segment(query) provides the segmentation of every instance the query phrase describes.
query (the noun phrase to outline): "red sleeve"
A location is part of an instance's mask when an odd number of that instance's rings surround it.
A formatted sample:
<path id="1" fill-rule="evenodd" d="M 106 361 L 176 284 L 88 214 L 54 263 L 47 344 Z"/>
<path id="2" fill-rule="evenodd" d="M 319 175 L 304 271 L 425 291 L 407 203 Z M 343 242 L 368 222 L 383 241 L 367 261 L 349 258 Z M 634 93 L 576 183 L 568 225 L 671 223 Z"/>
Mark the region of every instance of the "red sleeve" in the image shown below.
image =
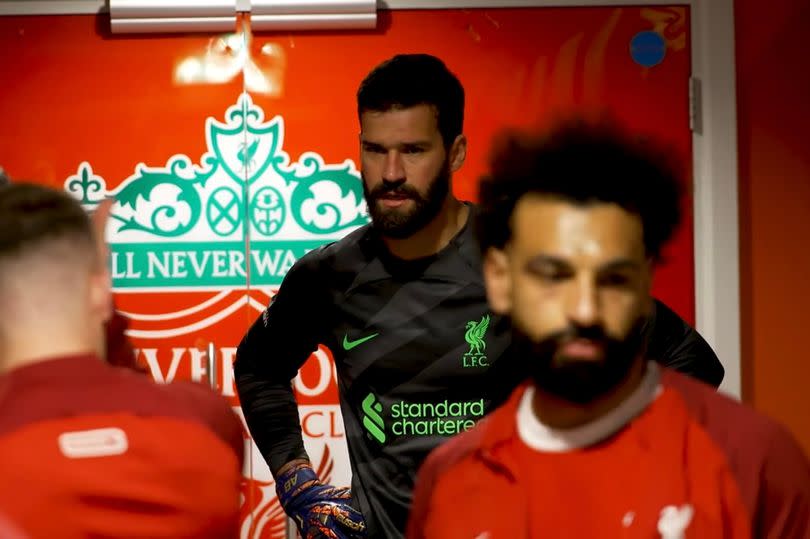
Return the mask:
<path id="1" fill-rule="evenodd" d="M 751 527 L 755 538 L 776 539 L 810 539 L 810 464 L 795 439 L 783 426 L 752 409 L 716 392 L 710 387 L 671 371 L 665 369 L 662 378 L 664 385 L 675 389 L 682 395 L 691 415 L 708 433 L 717 446 L 724 452 L 749 513 L 753 515 Z"/>
<path id="2" fill-rule="evenodd" d="M 775 429 L 768 448 L 767 455 L 760 473 L 762 482 L 760 493 L 761 498 L 755 520 L 755 536 L 770 539 L 810 539 L 810 465 L 802 450 L 794 439 L 780 425 L 774 425 Z"/>
<path id="3" fill-rule="evenodd" d="M 723 525 L 722 537 L 731 538 L 750 539 L 755 536 L 752 533 L 752 524 L 750 512 L 742 500 L 739 492 L 739 488 L 735 479 L 732 473 L 729 469 L 722 469 L 720 479 L 719 477 L 721 493 L 720 501 L 722 509 Z"/>

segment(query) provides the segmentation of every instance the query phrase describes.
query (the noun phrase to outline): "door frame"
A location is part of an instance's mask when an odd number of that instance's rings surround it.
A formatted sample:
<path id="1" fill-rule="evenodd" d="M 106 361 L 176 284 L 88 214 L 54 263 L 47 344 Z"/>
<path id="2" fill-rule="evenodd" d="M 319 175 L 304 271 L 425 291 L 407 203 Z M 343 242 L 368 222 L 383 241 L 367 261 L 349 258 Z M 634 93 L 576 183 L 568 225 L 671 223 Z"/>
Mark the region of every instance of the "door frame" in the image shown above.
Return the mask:
<path id="1" fill-rule="evenodd" d="M 734 40 L 734 0 L 683 0 L 677 1 L 651 0 L 461 0 L 378 0 L 379 9 L 447 9 L 525 7 L 574 7 L 654 5 L 682 5 L 690 7 L 692 77 L 697 80 L 696 116 L 692 135 L 693 161 L 694 266 L 695 284 L 696 327 L 714 349 L 725 367 L 725 377 L 720 390 L 739 399 L 741 395 L 741 373 L 738 174 L 736 101 L 736 78 Z M 81 14 L 94 14 L 106 11 L 107 0 L 0 0 L 0 15 Z"/>

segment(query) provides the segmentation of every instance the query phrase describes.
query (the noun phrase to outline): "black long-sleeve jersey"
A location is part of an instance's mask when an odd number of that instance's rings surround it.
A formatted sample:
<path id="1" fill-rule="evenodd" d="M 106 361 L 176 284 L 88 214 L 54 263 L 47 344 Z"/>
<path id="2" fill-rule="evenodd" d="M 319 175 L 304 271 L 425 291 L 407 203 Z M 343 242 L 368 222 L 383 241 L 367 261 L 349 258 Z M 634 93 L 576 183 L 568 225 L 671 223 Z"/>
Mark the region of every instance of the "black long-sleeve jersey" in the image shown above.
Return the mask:
<path id="1" fill-rule="evenodd" d="M 328 346 L 333 353 L 337 369 L 339 394 L 351 464 L 354 503 L 365 516 L 370 537 L 401 537 L 404 532 L 416 471 L 428 452 L 448 437 L 472 427 L 489 410 L 502 402 L 525 376 L 521 362 L 505 353 L 511 336 L 508 324 L 488 310 L 481 269 L 481 258 L 473 233 L 470 223 L 436 255 L 412 262 L 392 258 L 370 226 L 358 229 L 340 241 L 308 253 L 291 268 L 276 295 L 242 340 L 235 364 L 236 383 L 245 417 L 253 438 L 274 473 L 293 458 L 306 458 L 291 380 L 319 343 Z M 691 373 L 708 373 L 707 380 L 718 385 L 723 368 L 702 337 L 667 308 L 665 315 L 651 318 L 645 330 L 651 343 L 647 350 L 662 355 L 674 350 L 681 356 L 657 358 Z"/>

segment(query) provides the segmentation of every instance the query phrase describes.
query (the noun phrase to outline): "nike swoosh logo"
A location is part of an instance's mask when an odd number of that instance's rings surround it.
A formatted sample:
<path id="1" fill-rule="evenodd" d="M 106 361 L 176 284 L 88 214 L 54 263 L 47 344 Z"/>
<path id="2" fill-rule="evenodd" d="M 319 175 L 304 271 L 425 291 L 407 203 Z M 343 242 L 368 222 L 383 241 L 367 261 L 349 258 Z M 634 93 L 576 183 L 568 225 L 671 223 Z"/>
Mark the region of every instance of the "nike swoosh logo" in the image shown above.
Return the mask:
<path id="1" fill-rule="evenodd" d="M 344 335 L 343 343 L 342 343 L 344 351 L 348 351 L 374 338 L 379 335 L 379 333 L 375 333 L 365 337 L 355 340 L 350 341 L 347 335 Z"/>

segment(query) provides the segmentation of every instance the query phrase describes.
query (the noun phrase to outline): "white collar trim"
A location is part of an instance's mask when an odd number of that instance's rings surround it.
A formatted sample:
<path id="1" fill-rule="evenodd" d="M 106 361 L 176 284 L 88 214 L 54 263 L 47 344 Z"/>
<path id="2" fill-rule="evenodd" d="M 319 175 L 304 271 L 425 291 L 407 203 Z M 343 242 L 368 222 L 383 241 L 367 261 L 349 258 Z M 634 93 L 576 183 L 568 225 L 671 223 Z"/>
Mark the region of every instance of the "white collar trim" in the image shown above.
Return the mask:
<path id="1" fill-rule="evenodd" d="M 662 390 L 659 384 L 660 370 L 654 362 L 647 362 L 645 373 L 639 386 L 621 403 L 609 412 L 589 423 L 570 429 L 556 429 L 543 424 L 534 414 L 532 404 L 535 389 L 533 385 L 528 386 L 521 398 L 516 416 L 518 436 L 526 445 L 535 450 L 545 452 L 565 452 L 592 445 L 610 436 L 622 428 L 647 408 L 650 403 L 655 400 Z"/>

